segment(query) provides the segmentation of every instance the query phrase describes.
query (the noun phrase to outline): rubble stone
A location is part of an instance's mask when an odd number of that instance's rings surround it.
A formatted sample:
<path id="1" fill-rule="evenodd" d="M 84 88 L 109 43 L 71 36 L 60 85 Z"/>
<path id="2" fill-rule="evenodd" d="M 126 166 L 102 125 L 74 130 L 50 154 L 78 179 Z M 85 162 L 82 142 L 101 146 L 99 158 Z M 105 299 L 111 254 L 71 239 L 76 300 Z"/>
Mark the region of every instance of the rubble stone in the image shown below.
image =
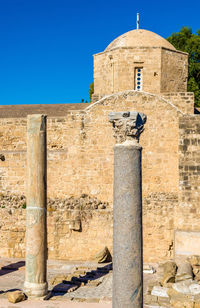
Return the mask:
<path id="1" fill-rule="evenodd" d="M 175 281 L 175 277 L 177 269 L 177 266 L 175 262 L 169 261 L 162 264 L 163 269 L 163 273 L 161 278 L 160 281 L 162 285 L 166 284 L 167 283 L 174 283 Z"/>
<path id="2" fill-rule="evenodd" d="M 188 280 L 178 282 L 173 284 L 172 288 L 176 291 L 180 293 L 182 293 L 188 295 L 195 295 L 200 294 L 200 285 L 196 282 L 191 279 L 186 279 Z"/>
<path id="3" fill-rule="evenodd" d="M 26 299 L 25 295 L 22 291 L 18 290 L 13 292 L 8 292 L 8 301 L 12 303 L 15 303 L 23 301 Z"/>
<path id="4" fill-rule="evenodd" d="M 151 295 L 162 297 L 167 297 L 167 298 L 169 297 L 167 292 L 168 290 L 167 288 L 159 286 L 154 286 L 152 290 Z"/>
<path id="5" fill-rule="evenodd" d="M 192 267 L 190 263 L 188 262 L 183 262 L 179 264 L 175 280 L 176 282 L 183 281 L 187 279 L 191 279 L 193 278 Z"/>
<path id="6" fill-rule="evenodd" d="M 196 255 L 194 255 L 190 257 L 189 256 L 188 260 L 192 266 L 200 266 L 200 256 Z"/>
<path id="7" fill-rule="evenodd" d="M 112 257 L 107 247 L 105 247 L 94 256 L 94 260 L 95 260 L 99 263 L 110 262 L 112 261 Z"/>

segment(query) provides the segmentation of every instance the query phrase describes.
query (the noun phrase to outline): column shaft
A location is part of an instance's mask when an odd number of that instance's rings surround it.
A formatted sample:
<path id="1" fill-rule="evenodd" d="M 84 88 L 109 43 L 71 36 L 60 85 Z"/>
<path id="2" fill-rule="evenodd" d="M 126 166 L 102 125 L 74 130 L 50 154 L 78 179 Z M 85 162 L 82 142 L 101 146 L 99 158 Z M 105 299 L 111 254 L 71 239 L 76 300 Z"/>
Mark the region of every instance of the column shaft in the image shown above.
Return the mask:
<path id="1" fill-rule="evenodd" d="M 113 308 L 120 308 L 124 307 L 129 308 L 143 308 L 143 303 L 142 288 L 143 284 L 142 261 L 142 206 L 141 171 L 141 146 L 131 141 L 126 142 L 114 145 L 114 240 L 113 247 L 114 251 L 113 256 Z"/>
<path id="2" fill-rule="evenodd" d="M 46 115 L 29 115 L 27 118 L 27 197 L 26 220 L 26 264 L 25 285 L 24 283 L 25 290 L 29 295 L 38 296 L 42 296 L 46 294 L 48 289 L 46 278 L 47 247 L 46 214 Z"/>

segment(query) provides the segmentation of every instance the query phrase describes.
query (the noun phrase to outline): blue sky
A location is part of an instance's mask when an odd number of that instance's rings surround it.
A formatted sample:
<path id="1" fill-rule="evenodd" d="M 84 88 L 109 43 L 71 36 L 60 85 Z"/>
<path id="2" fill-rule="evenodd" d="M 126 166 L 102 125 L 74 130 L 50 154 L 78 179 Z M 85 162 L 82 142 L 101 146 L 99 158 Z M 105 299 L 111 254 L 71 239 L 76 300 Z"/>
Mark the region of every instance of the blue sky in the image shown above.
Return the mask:
<path id="1" fill-rule="evenodd" d="M 200 8 L 200 1 L 168 0 L 169 1 L 125 0 L 121 1 L 105 0 L 73 0 L 0 0 L 0 105 L 56 103 L 79 103 L 82 98 L 89 100 L 88 91 L 89 85 L 93 80 L 93 54 L 103 51 L 110 42 L 118 36 L 136 27 L 136 13 L 140 12 L 140 28 L 150 30 L 157 33 L 166 38 L 173 32 L 178 32 L 183 25 L 192 27 L 194 33 L 200 26 L 199 12 Z"/>

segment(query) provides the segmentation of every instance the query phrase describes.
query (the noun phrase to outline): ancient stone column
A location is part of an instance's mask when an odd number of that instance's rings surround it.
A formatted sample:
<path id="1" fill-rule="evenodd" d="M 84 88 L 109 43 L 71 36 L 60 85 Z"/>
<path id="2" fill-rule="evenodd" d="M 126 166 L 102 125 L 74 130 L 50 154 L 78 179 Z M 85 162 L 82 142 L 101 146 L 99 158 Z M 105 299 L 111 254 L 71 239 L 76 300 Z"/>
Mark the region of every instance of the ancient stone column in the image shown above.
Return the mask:
<path id="1" fill-rule="evenodd" d="M 143 308 L 143 290 L 142 233 L 142 198 L 141 175 L 141 152 L 142 148 L 138 142 L 139 136 L 142 131 L 146 119 L 146 115 L 136 112 L 113 112 L 109 114 L 109 121 L 113 123 L 114 133 L 117 143 L 114 147 L 114 215 L 113 256 L 113 308 Z"/>
<path id="2" fill-rule="evenodd" d="M 47 247 L 46 215 L 46 115 L 37 114 L 35 115 L 29 115 L 27 118 L 27 196 L 26 219 L 26 265 L 25 282 L 24 284 L 25 292 L 29 295 L 41 297 L 47 294 L 48 288 L 46 279 Z"/>

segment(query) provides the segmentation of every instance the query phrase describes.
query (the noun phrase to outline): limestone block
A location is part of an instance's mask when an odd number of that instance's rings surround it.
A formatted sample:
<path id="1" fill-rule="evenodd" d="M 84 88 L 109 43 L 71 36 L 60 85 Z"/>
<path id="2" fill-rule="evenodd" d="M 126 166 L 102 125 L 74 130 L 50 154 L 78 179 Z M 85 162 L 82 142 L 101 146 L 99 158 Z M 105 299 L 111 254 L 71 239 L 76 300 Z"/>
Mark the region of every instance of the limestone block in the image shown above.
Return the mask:
<path id="1" fill-rule="evenodd" d="M 178 300 L 180 299 L 172 299 L 170 302 L 172 308 L 193 308 L 194 306 L 194 302 L 192 301 L 193 302 Z"/>
<path id="2" fill-rule="evenodd" d="M 188 260 L 192 266 L 192 267 L 195 266 L 200 266 L 200 256 L 198 255 L 194 255 L 190 257 L 189 256 Z"/>
<path id="3" fill-rule="evenodd" d="M 143 273 L 148 274 L 152 274 L 156 272 L 156 271 L 153 267 L 153 266 L 146 264 L 144 264 L 143 267 Z"/>
<path id="4" fill-rule="evenodd" d="M 200 301 L 195 301 L 194 308 L 200 308 Z"/>
<path id="5" fill-rule="evenodd" d="M 168 297 L 169 298 L 165 297 L 158 297 L 158 303 L 162 306 L 169 308 L 171 308 L 170 302 L 170 298 Z"/>
<path id="6" fill-rule="evenodd" d="M 159 269 L 161 273 L 160 281 L 162 285 L 166 284 L 167 283 L 174 283 L 175 281 L 175 277 L 177 269 L 177 266 L 175 262 L 169 261 L 162 264 L 159 267 Z"/>
<path id="7" fill-rule="evenodd" d="M 26 298 L 25 294 L 22 291 L 18 290 L 13 292 L 8 292 L 8 301 L 12 303 L 15 303 L 20 302 L 25 300 Z"/>
<path id="8" fill-rule="evenodd" d="M 195 276 L 195 281 L 200 282 L 200 272 L 198 272 Z"/>
<path id="9" fill-rule="evenodd" d="M 183 262 L 178 265 L 178 268 L 175 280 L 176 282 L 183 281 L 187 279 L 192 279 L 193 277 L 192 268 L 190 263 L 188 262 Z"/>
<path id="10" fill-rule="evenodd" d="M 148 294 L 150 295 L 152 291 L 154 286 L 161 286 L 160 282 L 153 280 L 148 282 L 147 293 Z"/>
<path id="11" fill-rule="evenodd" d="M 55 285 L 59 284 L 63 282 L 63 280 L 67 280 L 68 276 L 66 275 L 58 275 L 52 278 L 52 280 L 51 278 L 49 282 L 50 284 L 51 285 Z"/>
<path id="12" fill-rule="evenodd" d="M 110 262 L 112 261 L 112 257 L 107 247 L 105 247 L 94 256 L 94 260 L 95 260 L 99 263 Z"/>
<path id="13" fill-rule="evenodd" d="M 167 292 L 168 290 L 169 289 L 164 287 L 158 286 L 154 286 L 152 290 L 151 295 L 162 297 L 167 297 L 167 298 L 169 297 Z"/>
<path id="14" fill-rule="evenodd" d="M 200 265 L 193 265 L 192 267 L 193 273 L 195 276 L 200 272 Z"/>
<path id="15" fill-rule="evenodd" d="M 144 297 L 144 303 L 147 305 L 157 304 L 158 302 L 158 297 L 153 295 L 147 294 L 145 294 Z"/>
<path id="16" fill-rule="evenodd" d="M 200 294 L 200 285 L 196 282 L 191 279 L 187 279 L 187 280 L 174 283 L 172 286 L 173 289 L 179 293 L 185 294 L 188 295 L 196 295 Z"/>

